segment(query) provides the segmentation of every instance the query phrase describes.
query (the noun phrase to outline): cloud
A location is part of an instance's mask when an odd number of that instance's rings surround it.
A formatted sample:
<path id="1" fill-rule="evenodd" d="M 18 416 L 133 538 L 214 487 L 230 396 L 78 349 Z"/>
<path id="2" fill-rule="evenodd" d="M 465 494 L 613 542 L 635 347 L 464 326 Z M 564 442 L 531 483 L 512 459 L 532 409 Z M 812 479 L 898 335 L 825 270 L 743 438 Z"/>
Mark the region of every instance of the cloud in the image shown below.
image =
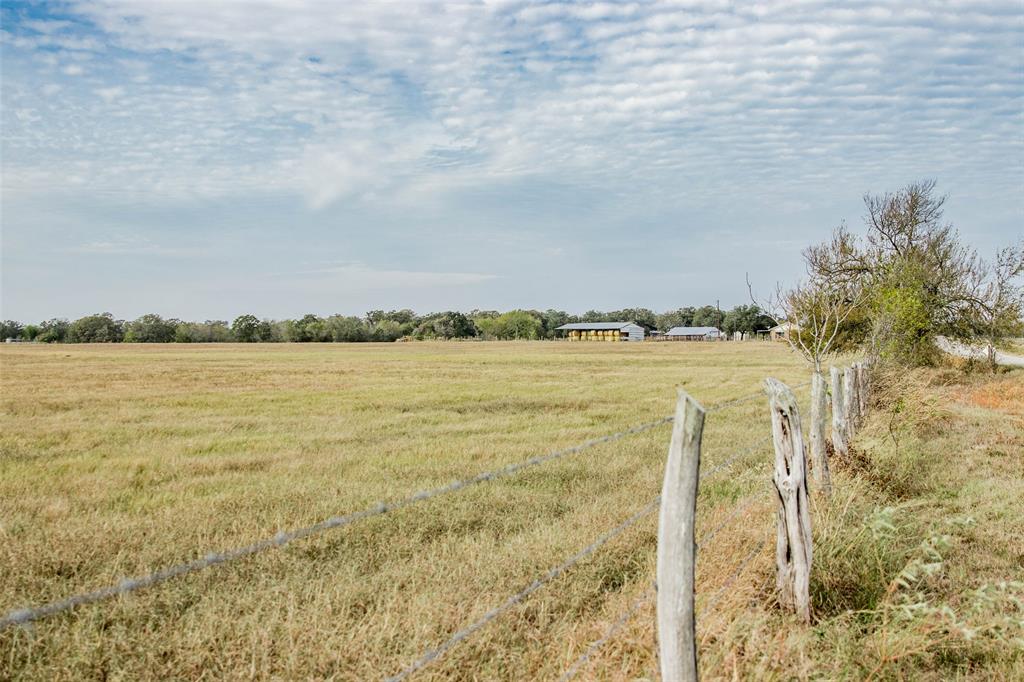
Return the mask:
<path id="1" fill-rule="evenodd" d="M 244 194 L 254 189 L 303 195 L 314 209 L 353 198 L 415 196 L 418 185 L 436 191 L 515 176 L 571 177 L 585 187 L 687 187 L 710 198 L 730 194 L 737 169 L 752 169 L 765 195 L 826 179 L 917 176 L 934 165 L 936 149 L 970 170 L 974 181 L 1009 189 L 1021 180 L 998 172 L 1012 150 L 1021 152 L 1018 42 L 1023 20 L 1013 1 L 937 8 L 929 2 L 865 3 L 854 10 L 821 2 L 791 4 L 771 1 L 748 6 L 675 3 L 480 3 L 383 3 L 367 7 L 332 3 L 295 5 L 284 1 L 222 5 L 214 13 L 202 2 L 106 0 L 72 5 L 69 14 L 80 19 L 25 24 L 21 34 L 71 50 L 100 45 L 132 55 L 93 65 L 91 89 L 104 100 L 99 107 L 69 92 L 67 114 L 51 113 L 51 121 L 72 133 L 60 141 L 65 154 L 107 155 L 90 184 L 192 196 Z M 6 133 L 10 156 L 20 166 L 46 142 L 18 127 Z M 101 148 L 85 148 L 86 132 L 99 130 Z M 71 63 L 63 73 L 83 75 L 83 67 Z M 34 100 L 26 81 L 24 99 Z"/>
<path id="2" fill-rule="evenodd" d="M 508 290 L 509 305 L 547 305 L 551 295 L 596 306 L 648 304 L 647 295 L 696 297 L 694 286 L 722 287 L 725 269 L 765 267 L 768 277 L 799 265 L 797 256 L 763 247 L 765 241 L 808 242 L 845 217 L 856 223 L 861 193 L 888 190 L 922 177 L 937 177 L 955 215 L 987 248 L 1019 234 L 1024 180 L 1024 84 L 1020 77 L 1024 15 L 1017 0 L 834 3 L 823 0 L 608 2 L 525 1 L 340 3 L 268 0 L 211 4 L 201 0 L 72 0 L 30 13 L 3 7 L 2 171 L 5 292 L 40 278 L 11 275 L 34 255 L 81 243 L 76 255 L 153 255 L 224 234 L 221 268 L 239 268 L 224 279 L 247 283 L 247 270 L 276 271 L 285 252 L 297 263 L 326 248 L 386 267 L 362 265 L 301 276 L 307 299 L 323 285 L 335 301 L 345 287 L 433 286 L 470 293 L 488 289 L 478 264 L 503 275 L 488 293 Z M 110 233 L 112 215 L 165 248 L 129 243 Z M 724 229 L 733 230 L 720 253 L 710 250 Z M 450 295 L 446 304 L 498 305 Z M 191 274 L 200 283 L 210 276 L 197 265 Z M 414 292 L 393 290 L 395 306 Z M 608 273 L 601 290 L 590 273 Z M 684 278 L 687 286 L 655 286 Z M 736 296 L 746 300 L 741 276 Z"/>
<path id="3" fill-rule="evenodd" d="M 355 262 L 278 275 L 291 280 L 280 285 L 291 288 L 316 291 L 320 293 L 335 290 L 343 291 L 349 294 L 355 292 L 375 292 L 391 290 L 399 291 L 413 289 L 440 289 L 470 286 L 497 279 L 498 275 L 467 272 L 438 272 L 377 268 L 359 262 Z"/>
<path id="4" fill-rule="evenodd" d="M 145 238 L 133 237 L 108 237 L 110 238 L 82 243 L 68 249 L 71 253 L 87 255 L 106 256 L 193 256 L 200 254 L 197 250 L 178 247 L 170 247 L 154 243 Z"/>
<path id="5" fill-rule="evenodd" d="M 107 103 L 111 103 L 115 100 L 124 95 L 125 91 L 123 87 L 117 86 L 104 88 L 99 88 L 95 90 L 96 94 Z"/>

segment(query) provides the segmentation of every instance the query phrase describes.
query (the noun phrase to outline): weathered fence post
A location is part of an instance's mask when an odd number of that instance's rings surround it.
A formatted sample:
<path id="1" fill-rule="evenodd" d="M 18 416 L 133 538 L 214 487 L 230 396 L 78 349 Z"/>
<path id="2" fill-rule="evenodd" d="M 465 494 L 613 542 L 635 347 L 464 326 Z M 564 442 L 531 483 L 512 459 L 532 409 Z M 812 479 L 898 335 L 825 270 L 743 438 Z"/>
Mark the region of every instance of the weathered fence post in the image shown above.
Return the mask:
<path id="1" fill-rule="evenodd" d="M 846 431 L 845 435 L 848 447 L 854 436 L 857 426 L 856 419 L 857 401 L 855 371 L 853 367 L 846 367 L 843 371 L 844 415 L 844 422 L 846 426 Z"/>
<path id="2" fill-rule="evenodd" d="M 833 366 L 830 370 L 832 397 L 832 432 L 831 436 L 834 451 L 838 457 L 847 458 L 849 453 L 847 442 L 847 427 L 845 421 L 846 410 L 842 382 L 839 369 Z"/>
<path id="3" fill-rule="evenodd" d="M 809 581 L 812 559 L 812 538 L 806 475 L 806 465 L 803 438 L 796 398 L 786 385 L 771 377 L 764 380 L 770 408 L 775 459 L 774 483 L 778 494 L 777 529 L 777 584 L 781 606 L 794 611 L 799 619 L 806 623 L 810 621 Z"/>
<path id="4" fill-rule="evenodd" d="M 665 682 L 696 682 L 697 676 L 694 599 L 695 556 L 696 552 L 694 529 L 702 433 L 705 414 L 703 407 L 684 391 L 679 390 L 661 497 L 657 553 L 657 616 L 661 677 Z"/>
<path id="5" fill-rule="evenodd" d="M 831 489 L 830 473 L 825 445 L 827 402 L 825 380 L 824 376 L 821 372 L 816 370 L 812 376 L 810 426 L 809 438 L 811 457 L 812 472 L 816 487 L 824 491 L 826 495 L 830 495 Z"/>

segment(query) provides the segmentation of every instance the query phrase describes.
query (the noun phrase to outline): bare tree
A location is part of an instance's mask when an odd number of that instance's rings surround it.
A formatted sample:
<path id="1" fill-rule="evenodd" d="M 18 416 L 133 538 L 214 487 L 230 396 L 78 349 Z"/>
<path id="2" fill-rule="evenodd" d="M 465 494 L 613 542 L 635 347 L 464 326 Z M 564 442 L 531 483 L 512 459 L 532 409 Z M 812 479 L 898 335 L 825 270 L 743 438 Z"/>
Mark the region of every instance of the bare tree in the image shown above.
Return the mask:
<path id="1" fill-rule="evenodd" d="M 1001 248 L 991 264 L 980 263 L 973 281 L 974 294 L 970 299 L 974 309 L 977 335 L 985 340 L 988 361 L 994 372 L 996 368 L 996 350 L 1003 340 L 1011 336 L 1021 334 L 1024 328 L 1024 287 L 1016 282 L 1024 275 L 1024 239 L 1018 245 Z"/>
<path id="2" fill-rule="evenodd" d="M 827 399 L 826 381 L 822 369 L 823 362 L 838 351 L 844 324 L 861 303 L 862 291 L 857 284 L 858 280 L 838 276 L 831 278 L 818 277 L 785 292 L 778 284 L 774 295 L 764 302 L 757 301 L 748 277 L 747 282 L 751 298 L 778 326 L 785 326 L 787 343 L 813 367 L 811 395 L 809 446 L 814 478 L 819 487 L 827 494 L 831 487 L 829 469 L 825 446 Z"/>
<path id="3" fill-rule="evenodd" d="M 747 284 L 751 299 L 777 325 L 786 329 L 785 338 L 793 350 L 800 354 L 813 368 L 815 373 L 821 373 L 823 361 L 840 351 L 841 332 L 845 323 L 863 301 L 863 291 L 857 280 L 838 277 L 831 281 L 819 277 L 800 284 L 789 290 L 785 290 L 777 283 L 775 292 L 765 301 L 757 301 L 748 275 Z"/>

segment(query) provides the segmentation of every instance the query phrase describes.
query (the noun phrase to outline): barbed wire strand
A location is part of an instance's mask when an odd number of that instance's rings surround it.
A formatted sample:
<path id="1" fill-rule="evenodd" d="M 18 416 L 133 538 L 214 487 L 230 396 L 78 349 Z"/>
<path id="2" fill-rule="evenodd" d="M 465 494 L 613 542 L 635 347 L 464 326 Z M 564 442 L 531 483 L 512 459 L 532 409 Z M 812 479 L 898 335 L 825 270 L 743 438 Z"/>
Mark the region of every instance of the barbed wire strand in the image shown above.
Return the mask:
<path id="1" fill-rule="evenodd" d="M 632 617 L 642 605 L 657 593 L 657 586 L 655 582 L 612 624 L 602 637 L 592 643 L 560 677 L 558 682 L 566 682 L 581 672 L 594 654 L 618 632 Z M 698 549 L 706 547 L 719 531 L 723 529 L 728 523 L 759 499 L 759 495 L 752 495 L 744 503 L 735 506 L 726 518 L 718 525 L 703 535 L 697 544 Z"/>
<path id="2" fill-rule="evenodd" d="M 409 497 L 395 502 L 380 502 L 369 508 L 341 516 L 332 517 L 313 525 L 290 531 L 280 531 L 272 537 L 241 547 L 221 552 L 211 552 L 199 559 L 165 568 L 142 576 L 122 579 L 117 584 L 62 599 L 36 607 L 12 610 L 0 619 L 0 630 L 17 625 L 22 625 L 75 608 L 155 585 L 177 577 L 242 558 L 332 529 L 343 527 L 364 519 L 388 513 L 443 494 L 454 492 L 473 485 L 510 475 L 524 469 L 554 460 L 596 446 L 649 430 L 673 421 L 673 416 L 667 416 L 620 432 L 589 440 L 574 446 L 535 457 L 466 479 L 461 479 L 435 489 L 420 491 Z M 711 407 L 707 410 L 723 409 L 742 400 L 751 400 L 763 393 L 757 393 Z M 731 463 L 731 459 L 716 468 L 705 477 Z"/>
<path id="3" fill-rule="evenodd" d="M 754 443 L 742 450 L 734 454 L 722 462 L 717 464 L 706 472 L 702 472 L 700 476 L 701 482 L 709 480 L 716 474 L 732 465 L 737 461 L 754 452 L 762 448 L 772 440 L 771 435 Z"/>
<path id="4" fill-rule="evenodd" d="M 751 507 L 760 498 L 756 494 L 750 496 L 746 501 L 733 507 L 729 514 L 716 526 L 711 530 L 707 532 L 697 545 L 697 549 L 701 549 L 713 539 L 715 535 L 723 529 L 733 520 L 742 513 Z"/>
<path id="5" fill-rule="evenodd" d="M 712 413 L 754 400 L 758 398 L 766 398 L 766 394 L 762 391 L 757 392 L 720 403 L 708 406 L 704 411 L 708 414 Z M 789 387 L 792 390 L 810 386 L 810 381 Z"/>
<path id="6" fill-rule="evenodd" d="M 701 609 L 697 615 L 698 622 L 703 615 L 713 608 L 715 604 L 719 601 L 726 591 L 742 573 L 746 567 L 763 549 L 765 545 L 764 542 L 758 542 L 744 558 L 739 563 L 730 576 Z"/>
<path id="7" fill-rule="evenodd" d="M 763 548 L 764 544 L 758 543 L 744 558 L 737 566 L 733 573 L 705 606 L 701 610 L 696 616 L 695 620 L 699 623 L 704 614 L 712 607 L 725 592 L 726 589 L 737 579 L 744 569 Z M 649 670 L 652 679 L 656 679 L 659 671 L 658 660 L 655 656 L 654 665 Z"/>
<path id="8" fill-rule="evenodd" d="M 426 500 L 480 483 L 508 476 L 521 470 L 561 458 L 598 445 L 618 440 L 627 436 L 646 431 L 672 421 L 673 417 L 669 416 L 615 433 L 586 441 L 575 446 L 555 451 L 450 483 L 430 490 L 420 491 L 409 497 L 393 502 L 380 502 L 369 508 L 341 516 L 333 517 L 312 525 L 290 531 L 282 531 L 271 537 L 245 546 L 221 552 L 210 552 L 201 558 L 169 567 L 138 577 L 126 578 L 113 585 L 48 603 L 37 607 L 14 610 L 0 618 L 0 630 L 10 626 L 21 625 L 77 607 L 152 586 L 170 579 L 245 557 L 329 530 L 344 527 L 365 519 L 395 511 Z"/>
<path id="9" fill-rule="evenodd" d="M 656 594 L 656 586 L 651 586 L 624 612 L 620 616 L 608 629 L 601 638 L 591 643 L 579 658 L 578 657 L 570 668 L 566 669 L 559 678 L 559 682 L 566 682 L 574 678 L 578 673 L 582 671 L 593 655 L 606 643 L 611 640 L 624 625 L 631 620 L 638 610 Z"/>
<path id="10" fill-rule="evenodd" d="M 659 507 L 661 499 L 659 494 L 640 511 L 601 536 L 582 550 L 561 564 L 551 569 L 498 606 L 490 610 L 474 622 L 452 635 L 446 642 L 434 649 L 427 651 L 399 673 L 387 678 L 385 682 L 399 682 L 442 656 L 455 646 L 476 632 L 547 583 L 554 579 L 593 553 L 604 544 L 613 539 Z"/>

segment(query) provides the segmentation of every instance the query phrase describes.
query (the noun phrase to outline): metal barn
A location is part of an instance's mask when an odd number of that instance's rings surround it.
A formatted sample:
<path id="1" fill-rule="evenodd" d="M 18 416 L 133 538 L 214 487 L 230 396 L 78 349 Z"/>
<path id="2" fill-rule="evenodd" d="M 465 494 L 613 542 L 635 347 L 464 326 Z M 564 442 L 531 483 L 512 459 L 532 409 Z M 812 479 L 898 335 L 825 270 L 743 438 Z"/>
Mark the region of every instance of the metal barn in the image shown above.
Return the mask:
<path id="1" fill-rule="evenodd" d="M 674 327 L 665 334 L 665 339 L 675 341 L 713 341 L 724 340 L 724 337 L 719 329 L 715 327 Z"/>
<path id="2" fill-rule="evenodd" d="M 645 334 L 644 328 L 631 322 L 599 322 L 597 323 L 571 323 L 560 326 L 555 330 L 565 332 L 565 337 L 571 341 L 605 341 L 610 342 L 643 341 Z"/>

